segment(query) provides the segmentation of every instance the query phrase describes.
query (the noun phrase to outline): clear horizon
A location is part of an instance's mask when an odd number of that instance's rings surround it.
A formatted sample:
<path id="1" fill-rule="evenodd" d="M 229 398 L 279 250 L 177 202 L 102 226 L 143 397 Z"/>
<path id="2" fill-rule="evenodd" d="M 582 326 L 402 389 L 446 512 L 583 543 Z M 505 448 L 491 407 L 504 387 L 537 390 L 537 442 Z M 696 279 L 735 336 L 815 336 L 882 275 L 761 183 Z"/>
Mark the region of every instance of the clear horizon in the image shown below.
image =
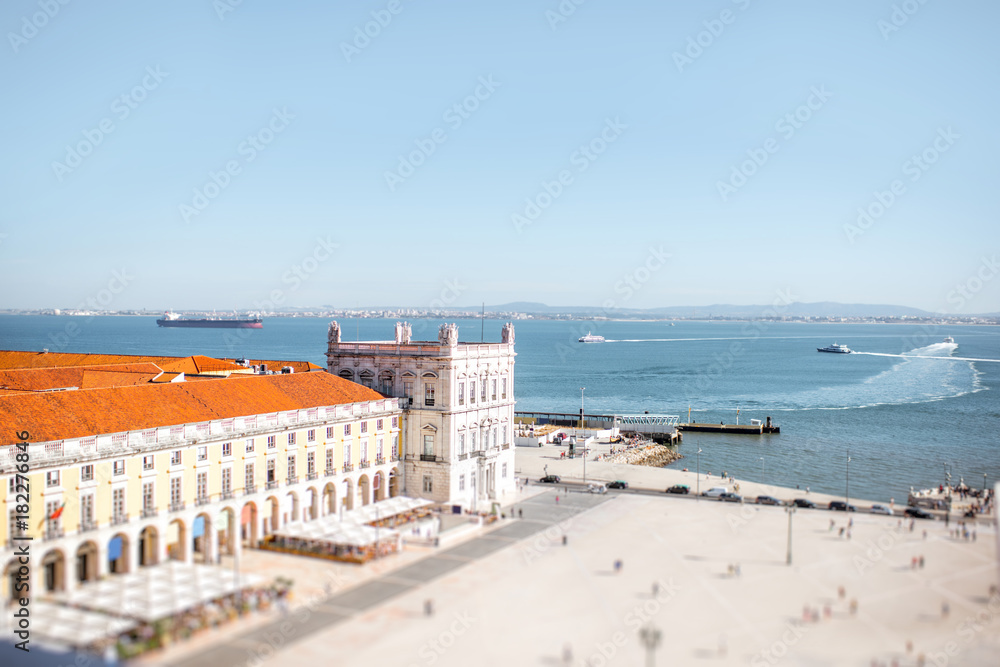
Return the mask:
<path id="1" fill-rule="evenodd" d="M 995 123 L 999 6 L 982 1 L 954 5 L 886 0 L 807 6 L 790 1 L 726 0 L 683 7 L 637 0 L 614 4 L 516 0 L 500 5 L 371 0 L 346 7 L 308 1 L 291 8 L 230 1 L 87 5 L 15 0 L 0 9 L 7 44 L 0 71 L 9 89 L 0 227 L 0 308 L 75 308 L 99 298 L 107 309 L 249 309 L 402 302 L 410 308 L 527 301 L 615 309 L 771 304 L 789 294 L 802 303 L 891 304 L 956 315 L 1000 312 L 994 193 L 1000 137 Z"/>

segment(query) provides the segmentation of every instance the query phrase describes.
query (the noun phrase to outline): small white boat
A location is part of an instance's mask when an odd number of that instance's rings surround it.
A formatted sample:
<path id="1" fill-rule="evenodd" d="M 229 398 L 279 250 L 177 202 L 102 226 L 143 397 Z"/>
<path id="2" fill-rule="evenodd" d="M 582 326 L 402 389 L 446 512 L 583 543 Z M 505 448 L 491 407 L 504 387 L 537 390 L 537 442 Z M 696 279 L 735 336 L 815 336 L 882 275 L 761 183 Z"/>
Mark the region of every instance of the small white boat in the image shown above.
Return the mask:
<path id="1" fill-rule="evenodd" d="M 588 334 L 579 338 L 577 342 L 586 343 L 598 343 L 605 342 L 605 338 L 598 335 L 594 335 L 589 331 Z"/>
<path id="2" fill-rule="evenodd" d="M 834 343 L 833 345 L 823 348 L 817 348 L 817 352 L 837 353 L 842 354 L 847 354 L 852 353 L 852 350 L 845 346 Z"/>
<path id="3" fill-rule="evenodd" d="M 945 337 L 945 338 L 943 342 L 947 344 L 953 344 L 955 343 L 954 339 L 950 336 Z"/>

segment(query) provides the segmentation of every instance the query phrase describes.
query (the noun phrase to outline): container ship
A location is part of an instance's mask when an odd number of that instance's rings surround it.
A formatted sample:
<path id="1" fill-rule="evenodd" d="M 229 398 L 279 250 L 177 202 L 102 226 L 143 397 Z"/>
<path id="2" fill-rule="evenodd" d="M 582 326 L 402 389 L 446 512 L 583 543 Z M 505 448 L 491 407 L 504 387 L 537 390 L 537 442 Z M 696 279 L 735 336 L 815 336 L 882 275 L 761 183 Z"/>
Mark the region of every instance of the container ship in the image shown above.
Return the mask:
<path id="1" fill-rule="evenodd" d="M 184 318 L 177 314 L 168 311 L 164 313 L 163 318 L 155 320 L 158 326 L 163 327 L 208 328 L 250 328 L 259 329 L 263 327 L 260 315 L 243 319 L 214 317 L 210 318 Z"/>

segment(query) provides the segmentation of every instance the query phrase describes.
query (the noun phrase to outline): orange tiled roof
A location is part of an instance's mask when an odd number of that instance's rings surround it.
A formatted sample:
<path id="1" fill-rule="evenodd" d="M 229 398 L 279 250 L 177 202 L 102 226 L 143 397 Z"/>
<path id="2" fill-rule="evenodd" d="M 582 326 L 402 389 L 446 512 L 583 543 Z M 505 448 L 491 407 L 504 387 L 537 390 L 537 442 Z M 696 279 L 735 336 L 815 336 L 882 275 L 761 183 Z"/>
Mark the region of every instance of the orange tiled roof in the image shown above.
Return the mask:
<path id="1" fill-rule="evenodd" d="M 49 441 L 258 414 L 382 399 L 382 395 L 363 386 L 326 373 L 295 373 L 291 374 L 236 376 L 226 381 L 155 384 L 74 391 L 0 395 L 0 423 L 4 424 L 0 445 L 13 444 L 17 431 L 28 431 L 32 442 Z"/>
<path id="2" fill-rule="evenodd" d="M 139 355 L 125 355 L 103 354 L 43 352 L 7 350 L 0 350 L 0 370 L 38 368 L 46 368 L 119 364 L 153 363 L 157 364 L 178 359 L 183 357 Z"/>
<path id="3" fill-rule="evenodd" d="M 206 373 L 233 372 L 250 373 L 251 371 L 232 362 L 216 359 L 202 355 L 195 355 L 190 357 L 179 358 L 169 361 L 159 362 L 158 364 L 164 371 L 181 372 L 191 375 Z"/>
<path id="4" fill-rule="evenodd" d="M 153 363 L 113 365 L 0 370 L 0 388 L 21 391 L 35 391 L 71 387 L 81 388 L 130 385 L 146 382 L 161 373 L 161 369 Z"/>

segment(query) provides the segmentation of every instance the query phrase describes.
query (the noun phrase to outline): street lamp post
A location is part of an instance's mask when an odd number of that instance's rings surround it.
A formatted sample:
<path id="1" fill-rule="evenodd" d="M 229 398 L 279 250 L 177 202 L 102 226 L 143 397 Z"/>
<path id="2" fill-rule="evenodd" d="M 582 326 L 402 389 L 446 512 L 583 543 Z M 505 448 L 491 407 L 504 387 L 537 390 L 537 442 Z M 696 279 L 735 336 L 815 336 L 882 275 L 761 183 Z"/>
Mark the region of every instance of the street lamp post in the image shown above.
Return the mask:
<path id="1" fill-rule="evenodd" d="M 580 426 L 582 432 L 584 429 L 584 395 L 585 387 L 581 387 L 581 398 L 580 421 Z M 583 438 L 584 443 L 583 448 L 583 483 L 586 484 L 586 462 L 587 458 L 586 443 L 586 437 L 584 433 Z"/>
<path id="2" fill-rule="evenodd" d="M 789 506 L 785 508 L 788 515 L 788 532 L 786 562 L 789 567 L 792 563 L 792 517 L 795 512 L 795 508 L 793 506 Z"/>
<path id="3" fill-rule="evenodd" d="M 662 639 L 662 632 L 651 625 L 648 625 L 640 630 L 640 638 L 646 649 L 647 653 L 647 667 L 654 667 L 655 651 Z"/>
<path id="4" fill-rule="evenodd" d="M 847 455 L 846 468 L 846 481 L 845 500 L 845 504 L 849 505 L 849 466 L 851 459 L 848 449 Z"/>
<path id="5" fill-rule="evenodd" d="M 702 453 L 702 449 L 699 447 L 696 454 L 697 456 L 697 461 L 696 484 L 696 499 L 700 498 L 700 454 Z"/>

